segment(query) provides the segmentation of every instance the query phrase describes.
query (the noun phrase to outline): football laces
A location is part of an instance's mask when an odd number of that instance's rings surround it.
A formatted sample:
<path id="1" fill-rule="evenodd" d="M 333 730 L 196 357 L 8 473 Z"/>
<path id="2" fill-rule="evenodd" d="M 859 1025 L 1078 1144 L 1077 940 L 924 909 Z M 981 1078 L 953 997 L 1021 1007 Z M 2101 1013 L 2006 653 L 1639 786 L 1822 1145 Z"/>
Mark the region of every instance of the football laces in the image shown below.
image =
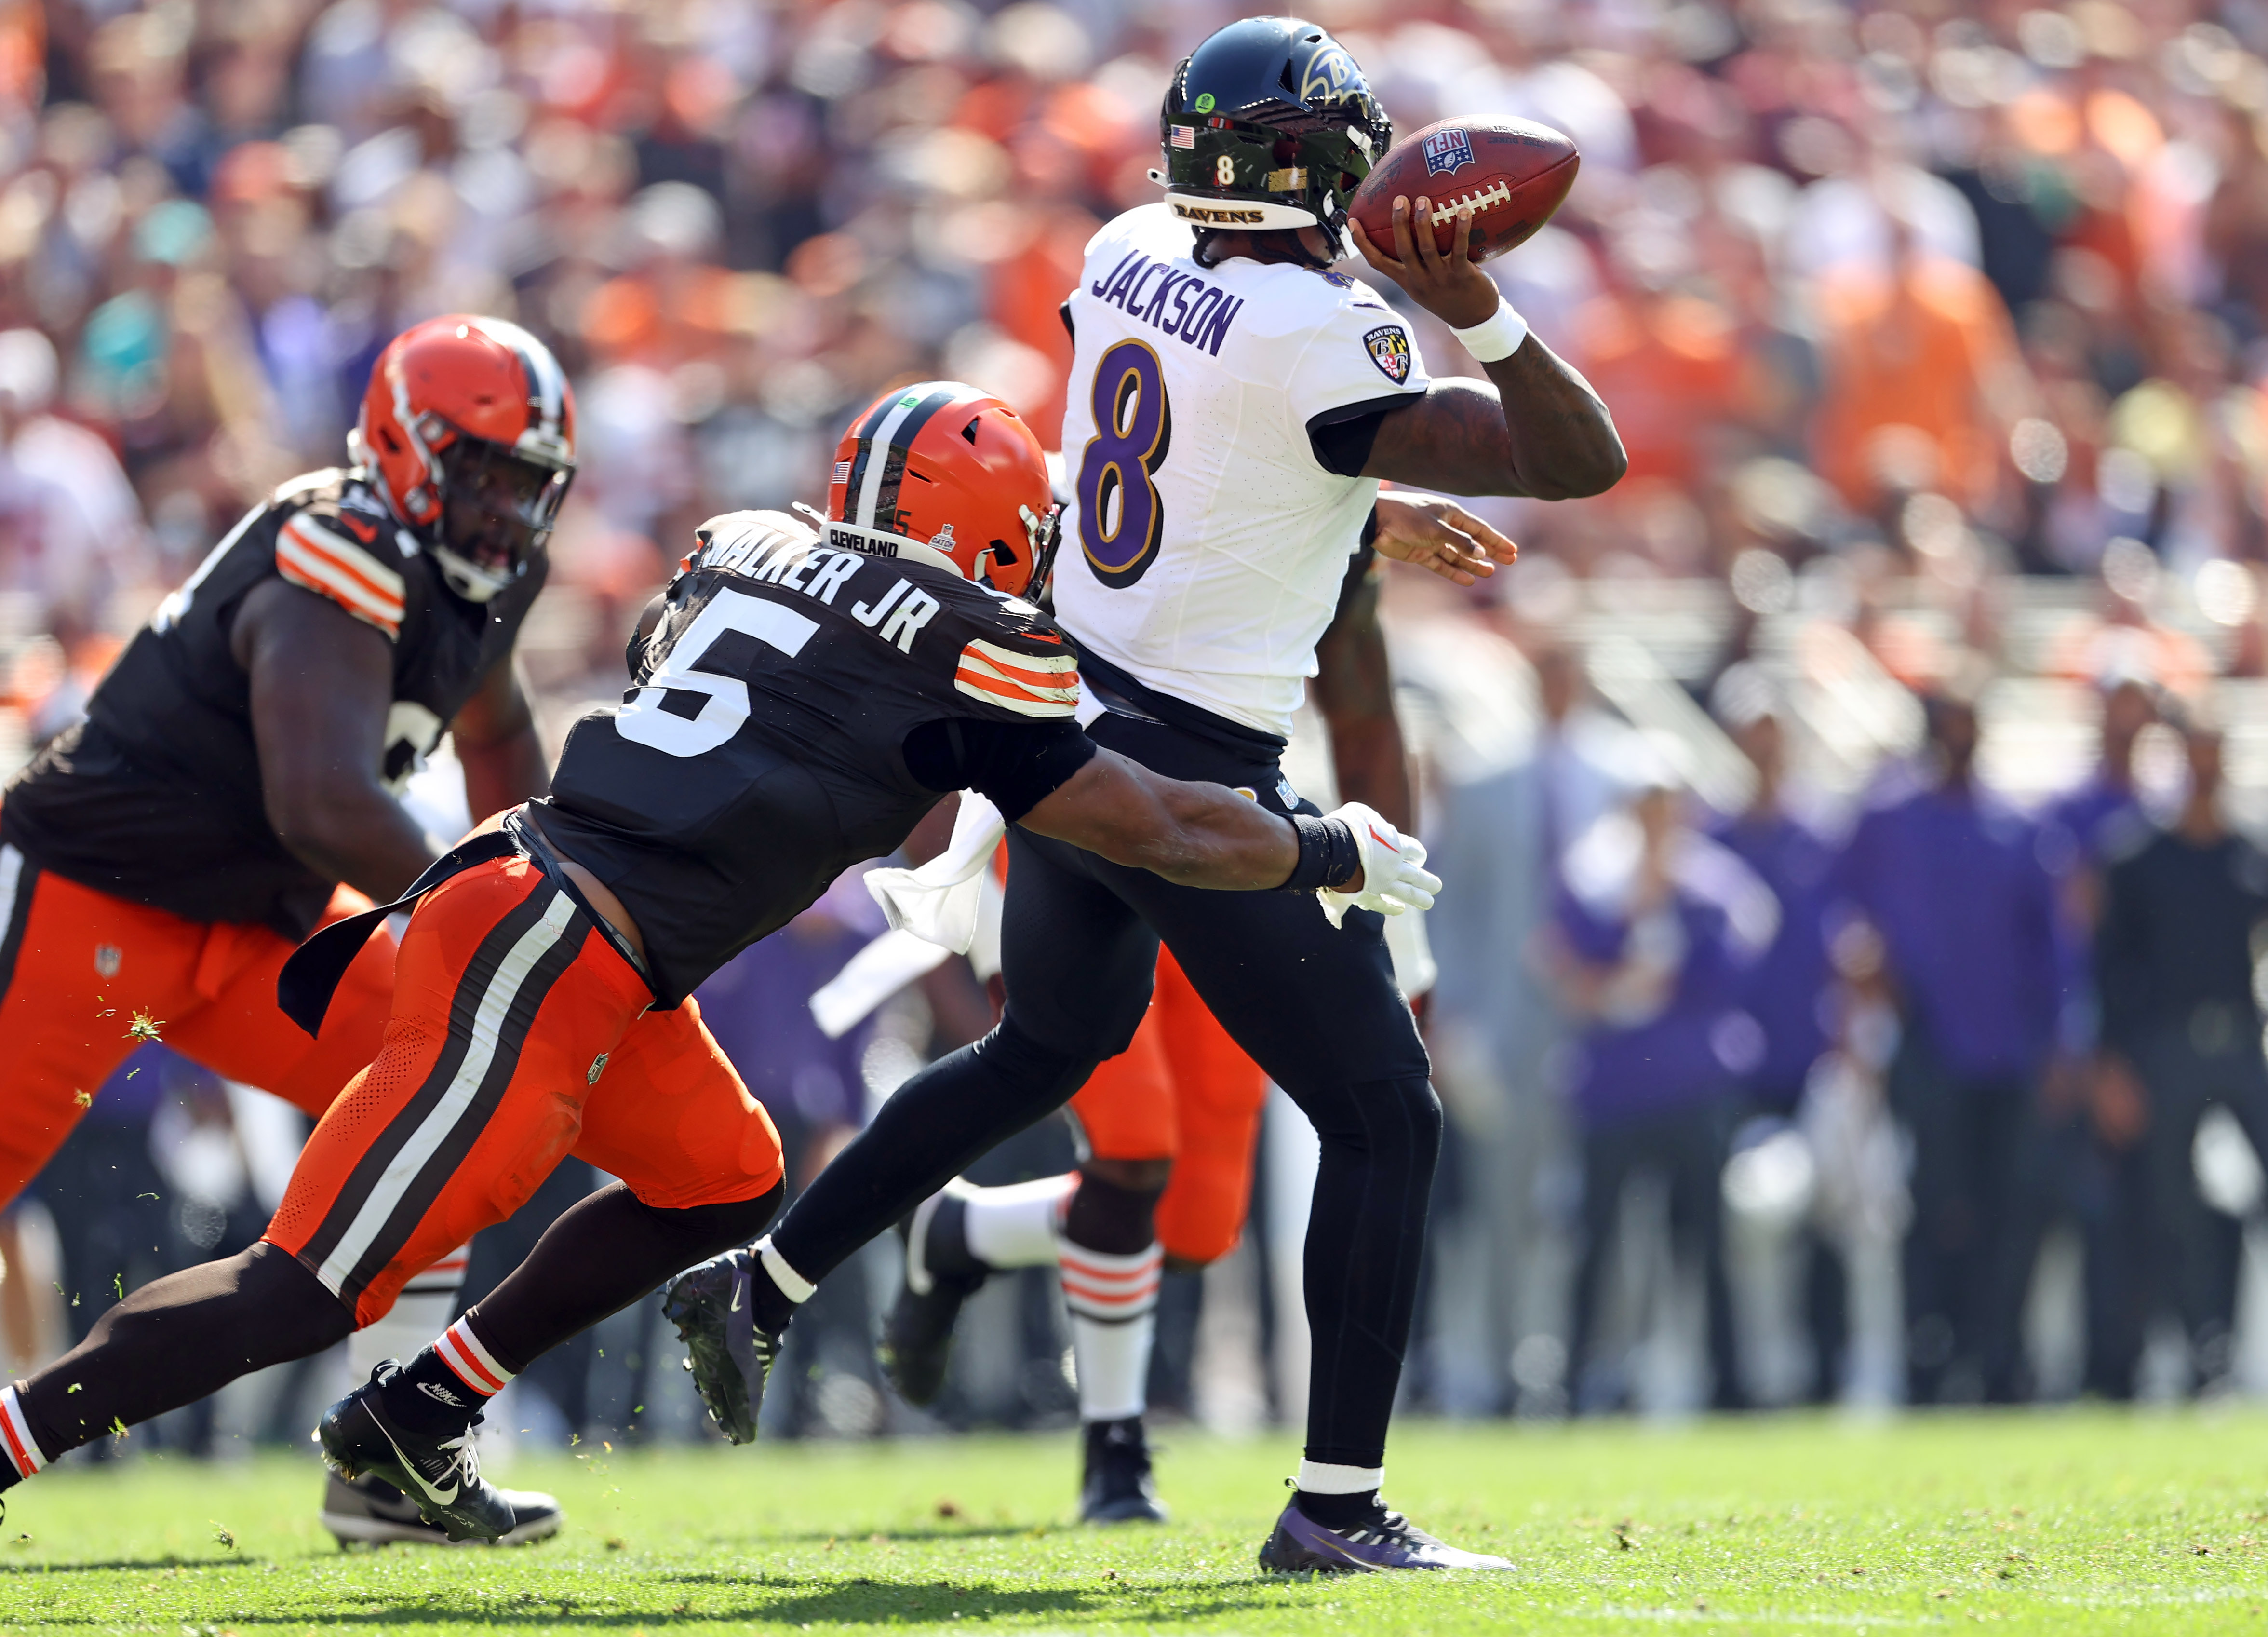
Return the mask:
<path id="1" fill-rule="evenodd" d="M 1437 222 L 1446 218 L 1475 216 L 1498 205 L 1510 203 L 1512 195 L 1509 185 L 1501 181 L 1457 198 L 1447 201 L 1436 200 L 1432 206 L 1432 218 Z"/>

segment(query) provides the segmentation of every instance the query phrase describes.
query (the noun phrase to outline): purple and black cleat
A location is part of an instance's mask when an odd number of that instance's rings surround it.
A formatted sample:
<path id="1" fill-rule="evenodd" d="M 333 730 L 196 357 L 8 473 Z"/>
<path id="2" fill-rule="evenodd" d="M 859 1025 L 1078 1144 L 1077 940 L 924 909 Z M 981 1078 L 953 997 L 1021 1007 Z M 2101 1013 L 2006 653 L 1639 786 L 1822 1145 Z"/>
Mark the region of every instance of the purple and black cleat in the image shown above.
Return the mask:
<path id="1" fill-rule="evenodd" d="M 1344 1529 L 1329 1529 L 1303 1515 L 1295 1502 L 1286 1506 L 1257 1559 L 1262 1568 L 1271 1573 L 1347 1572 L 1458 1569 L 1509 1571 L 1516 1567 L 1505 1558 L 1470 1552 L 1446 1545 L 1410 1523 L 1403 1515 L 1388 1510 L 1373 1496 L 1371 1513 L 1359 1524 Z"/>
<path id="2" fill-rule="evenodd" d="M 708 1412 L 730 1443 L 745 1444 L 755 1441 L 766 1383 L 779 1352 L 780 1338 L 755 1326 L 750 1297 L 754 1258 L 749 1249 L 728 1251 L 679 1275 L 664 1287 L 663 1310 L 688 1349 L 684 1363 Z"/>

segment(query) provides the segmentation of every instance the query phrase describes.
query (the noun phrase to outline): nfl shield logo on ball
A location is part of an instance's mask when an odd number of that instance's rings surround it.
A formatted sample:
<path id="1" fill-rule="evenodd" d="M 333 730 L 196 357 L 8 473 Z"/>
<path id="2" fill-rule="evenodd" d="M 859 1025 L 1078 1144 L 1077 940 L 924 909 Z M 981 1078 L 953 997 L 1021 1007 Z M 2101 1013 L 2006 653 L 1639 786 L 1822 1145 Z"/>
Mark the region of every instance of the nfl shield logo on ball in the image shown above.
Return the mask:
<path id="1" fill-rule="evenodd" d="M 1422 149 L 1429 175 L 1453 173 L 1462 166 L 1474 162 L 1474 155 L 1467 131 L 1462 129 L 1450 129 L 1437 132 L 1424 140 Z"/>
<path id="2" fill-rule="evenodd" d="M 1407 382 L 1412 365 L 1412 350 L 1405 331 L 1398 326 L 1381 326 L 1368 332 L 1365 337 L 1366 345 L 1378 368 L 1398 386 Z"/>

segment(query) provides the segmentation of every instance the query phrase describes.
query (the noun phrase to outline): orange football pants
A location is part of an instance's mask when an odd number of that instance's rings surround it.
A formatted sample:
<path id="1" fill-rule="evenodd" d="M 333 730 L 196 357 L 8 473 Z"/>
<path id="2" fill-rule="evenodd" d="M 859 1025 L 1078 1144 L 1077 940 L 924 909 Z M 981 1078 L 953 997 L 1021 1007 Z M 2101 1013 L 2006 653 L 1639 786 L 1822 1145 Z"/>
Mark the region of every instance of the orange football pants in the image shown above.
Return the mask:
<path id="1" fill-rule="evenodd" d="M 1265 1074 L 1234 1043 L 1201 1000 L 1170 953 L 1160 948 L 1152 1004 L 1127 1051 L 1101 1065 L 1070 1103 L 1094 1158 L 1116 1160 L 1173 1160 L 1173 1173 L 1155 1213 L 1158 1237 L 1167 1256 L 1189 1264 L 1208 1265 L 1233 1250 L 1245 1220 L 1250 1199 L 1253 1157 L 1267 1083 Z"/>
<path id="2" fill-rule="evenodd" d="M 696 1003 L 655 1012 L 645 984 L 556 882 L 525 857 L 475 865 L 430 891 L 416 907 L 397 959 L 393 1010 L 378 1051 L 317 1125 L 265 1238 L 296 1257 L 368 1325 L 387 1313 L 408 1279 L 519 1208 L 570 1152 L 621 1179 L 643 1203 L 666 1210 L 751 1199 L 772 1189 L 784 1174 L 777 1133 L 703 1026 Z"/>
<path id="3" fill-rule="evenodd" d="M 311 1039 L 276 1007 L 276 976 L 296 945 L 262 925 L 195 922 L 108 895 L 41 869 L 11 845 L 0 847 L 0 1206 L 14 1199 L 58 1148 L 107 1080 L 144 1038 L 153 1037 L 225 1078 L 266 1089 L 320 1117 L 352 1074 L 376 1052 L 393 994 L 394 940 L 383 931 L 365 947 L 340 984 L 320 1037 Z M 368 899 L 342 885 L 325 911 L 324 924 L 371 908 Z"/>

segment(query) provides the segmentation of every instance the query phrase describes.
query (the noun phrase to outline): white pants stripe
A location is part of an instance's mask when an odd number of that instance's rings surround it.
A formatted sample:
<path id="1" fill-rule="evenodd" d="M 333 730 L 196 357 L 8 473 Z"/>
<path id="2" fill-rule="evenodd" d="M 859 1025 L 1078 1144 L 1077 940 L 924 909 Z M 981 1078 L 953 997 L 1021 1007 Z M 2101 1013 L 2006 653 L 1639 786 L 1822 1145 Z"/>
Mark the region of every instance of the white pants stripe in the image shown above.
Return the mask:
<path id="1" fill-rule="evenodd" d="M 542 915 L 503 958 L 484 991 L 474 1016 L 471 1042 L 452 1081 L 434 1108 L 394 1156 L 318 1272 L 322 1284 L 338 1294 L 425 1166 L 469 1108 L 496 1056 L 502 1026 L 531 970 L 561 939 L 577 908 L 566 893 L 557 893 Z"/>

